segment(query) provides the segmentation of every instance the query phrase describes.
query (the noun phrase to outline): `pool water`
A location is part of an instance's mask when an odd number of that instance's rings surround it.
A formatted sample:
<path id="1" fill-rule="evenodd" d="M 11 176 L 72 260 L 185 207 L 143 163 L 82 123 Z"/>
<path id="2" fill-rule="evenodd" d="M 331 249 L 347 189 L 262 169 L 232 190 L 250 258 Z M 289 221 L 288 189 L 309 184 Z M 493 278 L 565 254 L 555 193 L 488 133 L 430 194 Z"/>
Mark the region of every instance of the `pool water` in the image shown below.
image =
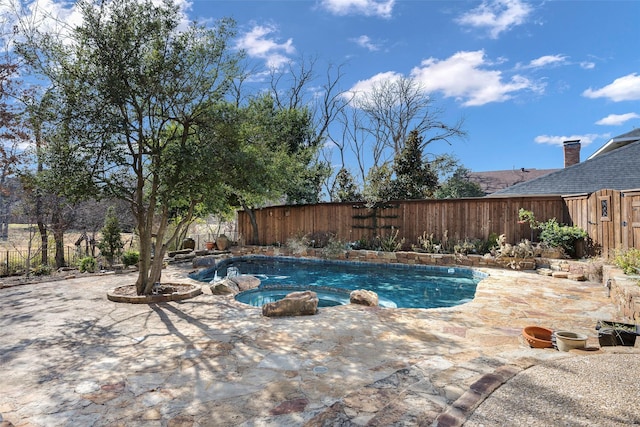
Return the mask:
<path id="1" fill-rule="evenodd" d="M 284 296 L 291 291 L 308 289 L 317 291 L 322 306 L 323 294 L 328 289 L 335 289 L 347 292 L 357 289 L 365 289 L 378 293 L 381 306 L 405 308 L 430 308 L 455 306 L 470 301 L 474 298 L 477 284 L 485 275 L 468 268 L 458 268 L 394 264 L 379 264 L 356 262 L 313 260 L 279 257 L 251 256 L 223 260 L 216 267 L 204 270 L 193 277 L 198 280 L 208 282 L 225 277 L 230 268 L 232 273 L 252 275 L 257 277 L 262 281 L 259 289 L 237 294 L 236 300 L 258 306 Z M 290 285 L 294 289 L 277 292 L 276 287 L 285 288 Z M 331 306 L 331 300 L 336 299 L 331 295 L 326 304 Z"/>

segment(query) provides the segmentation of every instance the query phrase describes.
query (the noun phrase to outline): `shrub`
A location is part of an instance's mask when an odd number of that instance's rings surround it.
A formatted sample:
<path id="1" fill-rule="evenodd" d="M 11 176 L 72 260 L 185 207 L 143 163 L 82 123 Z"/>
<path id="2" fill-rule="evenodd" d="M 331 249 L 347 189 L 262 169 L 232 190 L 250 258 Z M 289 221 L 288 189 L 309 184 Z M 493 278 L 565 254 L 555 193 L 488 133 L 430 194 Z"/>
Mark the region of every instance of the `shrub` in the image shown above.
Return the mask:
<path id="1" fill-rule="evenodd" d="M 127 250 L 122 254 L 121 258 L 125 268 L 129 266 L 133 266 L 138 264 L 140 255 L 138 251 L 132 250 Z"/>
<path id="2" fill-rule="evenodd" d="M 640 250 L 633 248 L 626 251 L 618 251 L 615 256 L 614 261 L 615 265 L 622 269 L 626 274 L 640 274 Z"/>
<path id="3" fill-rule="evenodd" d="M 440 253 L 442 248 L 440 242 L 435 239 L 433 233 L 429 234 L 429 236 L 425 230 L 422 235 L 418 237 L 418 245 L 413 248 L 415 250 L 423 251 L 427 253 Z"/>
<path id="4" fill-rule="evenodd" d="M 109 207 L 106 214 L 104 226 L 101 230 L 103 240 L 98 243 L 98 248 L 100 249 L 101 253 L 108 261 L 109 265 L 113 265 L 114 259 L 121 255 L 124 245 L 121 239 L 121 231 L 118 219 L 116 215 L 114 207 Z"/>
<path id="5" fill-rule="evenodd" d="M 393 227 L 390 235 L 383 236 L 378 238 L 379 250 L 387 252 L 395 252 L 399 250 L 402 246 L 404 242 L 404 239 L 398 240 L 399 229 L 394 231 Z"/>
<path id="6" fill-rule="evenodd" d="M 588 234 L 584 230 L 579 227 L 559 224 L 555 218 L 550 219 L 545 222 L 540 222 L 536 220 L 532 212 L 521 208 L 519 211 L 519 220 L 529 222 L 531 229 L 540 229 L 540 239 L 542 243 L 551 248 L 561 248 L 570 256 L 575 256 L 575 245 L 578 240 L 586 238 Z"/>
<path id="7" fill-rule="evenodd" d="M 43 276 L 50 275 L 52 271 L 52 267 L 46 264 L 38 264 L 40 265 L 36 265 L 32 270 L 32 273 L 36 276 Z"/>
<path id="8" fill-rule="evenodd" d="M 323 255 L 328 258 L 335 258 L 342 254 L 346 250 L 348 249 L 348 245 L 344 242 L 337 239 L 332 236 L 322 250 Z"/>
<path id="9" fill-rule="evenodd" d="M 575 226 L 561 225 L 553 218 L 543 223 L 540 223 L 539 227 L 541 231 L 540 235 L 540 239 L 542 242 L 550 247 L 561 247 L 565 252 L 571 256 L 575 256 L 575 244 L 578 240 L 586 237 L 587 233 L 582 228 Z"/>
<path id="10" fill-rule="evenodd" d="M 96 259 L 93 257 L 90 256 L 79 259 L 79 263 L 78 268 L 81 273 L 87 272 L 92 273 L 96 271 L 97 265 Z"/>
<path id="11" fill-rule="evenodd" d="M 320 231 L 316 232 L 310 234 L 306 236 L 306 240 L 308 241 L 310 246 L 314 248 L 324 248 L 331 244 L 334 239 L 335 241 L 335 233 L 329 232 Z"/>
<path id="12" fill-rule="evenodd" d="M 291 253 L 299 255 L 305 253 L 310 246 L 310 242 L 306 235 L 299 234 L 295 236 L 290 238 L 286 242 L 286 246 L 291 252 Z"/>

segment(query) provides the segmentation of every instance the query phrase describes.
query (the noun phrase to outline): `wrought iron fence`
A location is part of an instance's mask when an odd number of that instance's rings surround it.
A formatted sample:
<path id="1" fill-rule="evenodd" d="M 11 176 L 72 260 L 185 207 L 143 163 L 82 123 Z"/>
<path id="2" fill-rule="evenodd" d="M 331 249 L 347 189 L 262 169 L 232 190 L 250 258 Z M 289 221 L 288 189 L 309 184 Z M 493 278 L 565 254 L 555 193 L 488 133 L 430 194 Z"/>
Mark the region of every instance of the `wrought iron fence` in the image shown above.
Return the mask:
<path id="1" fill-rule="evenodd" d="M 39 247 L 32 250 L 0 250 L 0 276 L 2 277 L 27 273 L 27 269 L 34 274 L 45 270 L 49 270 L 56 265 L 55 258 L 55 251 L 50 249 L 47 255 L 47 262 L 43 263 L 41 253 Z M 65 249 L 65 256 L 64 260 L 66 266 L 75 266 L 81 258 L 86 255 L 78 251 L 76 247 L 68 246 Z"/>

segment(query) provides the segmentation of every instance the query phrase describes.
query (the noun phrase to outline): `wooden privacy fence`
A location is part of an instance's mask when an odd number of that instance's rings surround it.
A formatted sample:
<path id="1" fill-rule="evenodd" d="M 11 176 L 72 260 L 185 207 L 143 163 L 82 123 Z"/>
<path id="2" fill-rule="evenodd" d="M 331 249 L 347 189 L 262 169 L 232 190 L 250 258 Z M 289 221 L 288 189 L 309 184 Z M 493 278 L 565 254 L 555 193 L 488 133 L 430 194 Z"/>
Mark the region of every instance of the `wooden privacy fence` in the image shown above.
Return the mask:
<path id="1" fill-rule="evenodd" d="M 552 218 L 565 223 L 571 222 L 565 204 L 561 196 L 535 196 L 531 197 L 449 199 L 443 200 L 418 200 L 390 202 L 377 209 L 369 209 L 362 203 L 324 203 L 313 205 L 276 206 L 254 210 L 260 234 L 257 242 L 252 239 L 252 227 L 248 214 L 242 210 L 238 214 L 238 231 L 246 240 L 246 244 L 267 245 L 279 243 L 284 244 L 290 237 L 323 232 L 333 233 L 340 240 L 353 242 L 365 238 L 388 236 L 392 232 L 398 232 L 398 239 L 404 238 L 409 243 L 418 243 L 418 237 L 426 233 L 441 241 L 447 232 L 448 238 L 460 240 L 467 238 L 487 239 L 491 233 L 504 234 L 512 244 L 526 238 L 531 239 L 531 231 L 528 224 L 519 224 L 518 214 L 520 207 L 534 212 L 536 219 L 543 221 Z"/>
<path id="2" fill-rule="evenodd" d="M 602 190 L 589 194 L 564 197 L 568 212 L 573 224 L 582 228 L 587 231 L 595 246 L 599 248 L 603 257 L 611 257 L 615 255 L 616 250 L 626 250 L 632 248 L 640 249 L 640 189 L 622 191 L 612 190 Z"/>

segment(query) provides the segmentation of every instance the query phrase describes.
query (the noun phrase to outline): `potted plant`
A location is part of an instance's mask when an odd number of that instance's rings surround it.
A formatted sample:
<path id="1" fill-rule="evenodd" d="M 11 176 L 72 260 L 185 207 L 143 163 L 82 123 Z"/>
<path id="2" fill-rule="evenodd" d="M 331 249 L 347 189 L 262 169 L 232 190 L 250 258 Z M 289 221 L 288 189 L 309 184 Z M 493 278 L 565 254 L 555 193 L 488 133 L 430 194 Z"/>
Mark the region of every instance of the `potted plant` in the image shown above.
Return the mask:
<path id="1" fill-rule="evenodd" d="M 600 346 L 635 346 L 636 336 L 640 335 L 640 326 L 636 325 L 616 322 L 602 321 L 598 321 L 596 325 L 596 330 L 598 330 L 598 337 Z"/>

